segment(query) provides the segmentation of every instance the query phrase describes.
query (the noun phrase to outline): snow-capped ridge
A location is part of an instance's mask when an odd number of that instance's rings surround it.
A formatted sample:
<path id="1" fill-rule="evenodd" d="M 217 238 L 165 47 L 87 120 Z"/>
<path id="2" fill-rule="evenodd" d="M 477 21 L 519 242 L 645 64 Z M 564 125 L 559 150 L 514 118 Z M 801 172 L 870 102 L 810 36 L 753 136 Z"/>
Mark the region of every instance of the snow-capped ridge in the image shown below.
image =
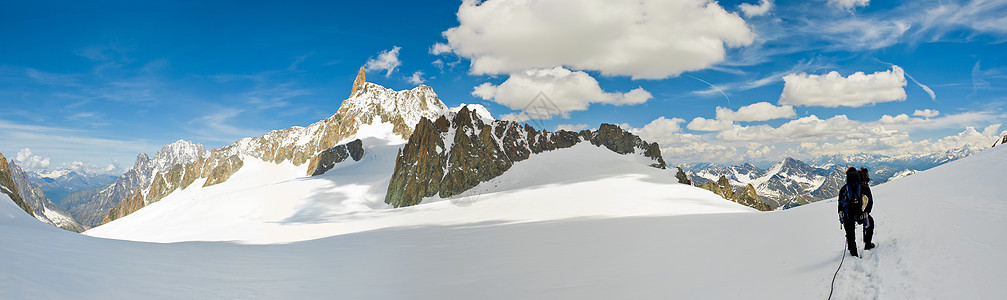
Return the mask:
<path id="1" fill-rule="evenodd" d="M 230 176 L 241 169 L 245 160 L 252 158 L 276 164 L 289 162 L 296 166 L 302 166 L 320 153 L 341 143 L 356 139 L 358 135 L 367 136 L 378 136 L 401 143 L 410 137 L 417 123 L 423 118 L 434 119 L 449 111 L 430 86 L 421 85 L 409 90 L 395 91 L 373 83 L 366 82 L 365 71 L 362 67 L 351 89 L 351 96 L 343 101 L 337 111 L 330 117 L 305 127 L 297 126 L 269 132 L 259 137 L 242 138 L 234 143 L 205 153 L 191 150 L 191 144 L 179 141 L 166 152 L 185 154 L 180 156 L 191 158 L 187 163 L 176 163 L 175 167 L 158 166 L 159 171 L 142 191 L 115 206 L 102 222 L 106 223 L 130 214 L 204 178 L 203 185 L 208 186 L 219 184 L 229 180 Z M 396 137 L 387 135 L 388 127 Z"/>
<path id="2" fill-rule="evenodd" d="M 450 112 L 456 114 L 464 107 L 466 107 L 470 110 L 476 112 L 480 119 L 485 123 L 491 123 L 497 119 L 482 105 L 478 104 L 470 104 L 462 103 L 455 107 L 449 109 Z"/>

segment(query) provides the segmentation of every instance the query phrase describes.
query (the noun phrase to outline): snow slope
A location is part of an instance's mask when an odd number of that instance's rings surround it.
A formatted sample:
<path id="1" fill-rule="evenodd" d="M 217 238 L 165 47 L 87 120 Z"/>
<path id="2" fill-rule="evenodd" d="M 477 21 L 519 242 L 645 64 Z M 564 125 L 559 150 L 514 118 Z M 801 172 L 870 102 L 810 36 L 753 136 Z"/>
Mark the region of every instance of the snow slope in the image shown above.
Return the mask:
<path id="1" fill-rule="evenodd" d="M 516 164 L 503 175 L 451 199 L 429 198 L 417 207 L 394 209 L 383 202 L 401 139 L 392 142 L 375 138 L 364 138 L 365 156 L 360 162 L 342 162 L 323 176 L 304 178 L 306 166 L 296 167 L 288 162 L 278 165 L 245 157 L 245 166 L 224 183 L 203 189 L 202 180 L 132 214 L 86 232 L 90 236 L 150 242 L 207 241 L 234 241 L 257 244 L 290 242 L 383 228 L 428 225 L 449 225 L 491 221 L 504 223 L 555 220 L 571 218 L 737 212 L 747 212 L 752 210 L 723 199 L 707 191 L 679 184 L 669 171 L 648 167 L 649 159 L 639 155 L 620 155 L 605 148 L 583 143 L 570 148 L 543 153 Z"/>
<path id="2" fill-rule="evenodd" d="M 165 244 L 100 239 L 58 230 L 35 221 L 0 194 L 0 298 L 305 298 L 520 299 L 825 299 L 844 247 L 833 201 L 824 201 L 779 212 L 669 215 L 662 214 L 621 217 L 600 216 L 519 222 L 481 221 L 466 223 L 436 222 L 390 227 L 285 244 L 251 245 L 226 242 L 189 242 Z M 1007 147 L 1000 147 L 889 183 L 875 187 L 878 249 L 865 252 L 863 259 L 846 258 L 835 283 L 837 299 L 998 299 L 1007 293 L 1007 228 L 1007 187 L 1001 174 L 1007 169 Z M 452 201 L 434 201 L 416 207 L 412 215 L 421 216 L 418 210 L 447 211 L 476 209 L 492 201 L 488 192 L 470 205 L 433 209 Z M 516 180 L 499 183 L 518 188 L 502 194 L 551 189 L 552 185 L 523 184 Z M 528 200 L 520 204 L 525 212 L 547 209 L 549 202 Z M 644 175 L 640 181 L 655 180 Z"/>

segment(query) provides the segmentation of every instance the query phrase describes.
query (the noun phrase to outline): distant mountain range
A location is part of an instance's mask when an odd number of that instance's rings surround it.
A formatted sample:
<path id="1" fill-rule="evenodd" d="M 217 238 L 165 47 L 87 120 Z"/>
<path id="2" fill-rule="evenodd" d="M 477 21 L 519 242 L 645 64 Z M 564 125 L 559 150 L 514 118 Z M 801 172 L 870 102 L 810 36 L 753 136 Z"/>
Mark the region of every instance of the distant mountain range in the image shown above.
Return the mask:
<path id="1" fill-rule="evenodd" d="M 709 181 L 718 182 L 723 176 L 737 193 L 744 193 L 743 187 L 750 184 L 754 187 L 759 199 L 773 209 L 784 209 L 838 196 L 838 189 L 845 184 L 845 169 L 851 166 L 868 168 L 870 172 L 871 184 L 875 185 L 901 178 L 980 152 L 986 148 L 966 146 L 962 148 L 943 152 L 918 155 L 906 155 L 895 157 L 871 154 L 839 155 L 824 156 L 813 159 L 808 163 L 792 158 L 786 158 L 764 170 L 750 163 L 731 166 L 721 166 L 713 164 L 693 164 L 688 175 L 694 185 L 700 186 Z"/>
<path id="2" fill-rule="evenodd" d="M 50 200 L 57 204 L 72 192 L 92 189 L 97 188 L 112 182 L 120 176 L 115 175 L 103 174 L 95 174 L 67 169 L 58 169 L 58 170 L 26 172 L 32 182 L 40 186 Z"/>
<path id="3" fill-rule="evenodd" d="M 77 232 L 81 232 L 87 229 L 79 224 L 67 213 L 58 208 L 55 204 L 48 199 L 45 193 L 40 186 L 31 181 L 28 174 L 15 163 L 13 161 L 9 161 L 0 154 L 0 191 L 8 195 L 24 210 L 37 219 L 45 223 L 67 230 Z"/>

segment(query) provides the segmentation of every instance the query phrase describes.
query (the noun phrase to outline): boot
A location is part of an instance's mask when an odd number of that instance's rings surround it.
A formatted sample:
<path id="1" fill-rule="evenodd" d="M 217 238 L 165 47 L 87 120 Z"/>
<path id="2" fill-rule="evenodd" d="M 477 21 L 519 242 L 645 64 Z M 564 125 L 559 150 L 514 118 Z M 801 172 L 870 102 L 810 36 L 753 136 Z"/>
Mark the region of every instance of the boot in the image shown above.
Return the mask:
<path id="1" fill-rule="evenodd" d="M 872 242 L 874 230 L 874 222 L 873 218 L 868 215 L 866 219 L 867 221 L 863 230 L 864 234 L 865 250 L 869 250 L 874 248 L 877 246 Z"/>

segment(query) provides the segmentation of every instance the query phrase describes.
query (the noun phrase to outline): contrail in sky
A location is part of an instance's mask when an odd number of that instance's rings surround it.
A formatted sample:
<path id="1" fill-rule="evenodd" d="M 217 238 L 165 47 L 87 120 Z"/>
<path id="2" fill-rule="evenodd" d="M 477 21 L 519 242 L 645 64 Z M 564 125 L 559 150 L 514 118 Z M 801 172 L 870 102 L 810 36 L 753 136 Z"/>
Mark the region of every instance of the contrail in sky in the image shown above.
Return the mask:
<path id="1" fill-rule="evenodd" d="M 731 106 L 730 99 L 726 93 L 723 90 L 716 86 L 704 80 L 691 75 L 686 74 L 682 74 L 684 75 L 702 82 L 707 84 L 721 93 L 727 99 L 728 103 L 728 107 L 730 107 Z"/>

